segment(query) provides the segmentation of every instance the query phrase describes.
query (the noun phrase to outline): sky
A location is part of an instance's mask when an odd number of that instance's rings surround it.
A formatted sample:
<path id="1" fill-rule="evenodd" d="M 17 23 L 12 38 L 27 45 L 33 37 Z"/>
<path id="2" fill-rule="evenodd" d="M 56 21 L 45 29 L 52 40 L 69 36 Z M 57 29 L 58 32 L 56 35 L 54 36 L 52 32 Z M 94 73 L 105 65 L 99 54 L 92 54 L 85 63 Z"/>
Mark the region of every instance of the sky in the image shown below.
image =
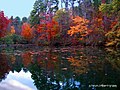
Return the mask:
<path id="1" fill-rule="evenodd" d="M 25 17 L 29 17 L 30 13 L 33 9 L 33 6 L 36 0 L 0 0 L 0 11 L 4 11 L 5 17 L 6 15 L 9 19 L 12 15 L 15 19 L 16 16 L 19 16 L 21 18 Z"/>
<path id="2" fill-rule="evenodd" d="M 19 16 L 20 18 L 24 17 L 28 17 L 29 16 L 31 11 L 33 8 L 34 2 L 37 0 L 0 0 L 0 11 L 4 11 L 5 17 L 6 15 L 9 19 L 12 15 L 14 17 Z"/>

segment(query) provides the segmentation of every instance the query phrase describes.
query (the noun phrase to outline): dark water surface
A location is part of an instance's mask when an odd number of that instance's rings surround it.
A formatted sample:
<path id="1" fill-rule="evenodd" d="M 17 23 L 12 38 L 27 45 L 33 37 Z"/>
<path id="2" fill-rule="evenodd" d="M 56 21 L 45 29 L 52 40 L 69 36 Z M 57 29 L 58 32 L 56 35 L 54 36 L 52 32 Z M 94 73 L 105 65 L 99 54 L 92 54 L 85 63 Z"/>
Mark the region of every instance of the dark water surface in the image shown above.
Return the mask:
<path id="1" fill-rule="evenodd" d="M 0 47 L 0 90 L 120 90 L 119 88 L 120 82 L 120 50 L 118 49 L 115 50 L 108 48 L 105 49 L 96 47 L 70 47 L 62 48 L 34 47 L 24 47 L 20 48 L 12 47 Z"/>

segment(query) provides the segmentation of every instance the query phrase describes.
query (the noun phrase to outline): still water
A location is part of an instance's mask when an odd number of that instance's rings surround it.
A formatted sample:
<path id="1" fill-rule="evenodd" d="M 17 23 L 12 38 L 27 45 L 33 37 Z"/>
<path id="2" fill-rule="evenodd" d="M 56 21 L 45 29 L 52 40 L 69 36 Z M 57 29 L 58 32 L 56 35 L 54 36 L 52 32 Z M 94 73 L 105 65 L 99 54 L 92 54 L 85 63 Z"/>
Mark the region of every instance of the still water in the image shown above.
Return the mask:
<path id="1" fill-rule="evenodd" d="M 70 47 L 62 48 L 64 47 L 59 48 L 39 47 L 29 47 L 25 46 L 27 47 L 0 47 L 0 90 L 119 90 L 120 80 L 120 53 L 119 49 L 113 50 L 112 48 L 108 48 L 88 47 Z"/>

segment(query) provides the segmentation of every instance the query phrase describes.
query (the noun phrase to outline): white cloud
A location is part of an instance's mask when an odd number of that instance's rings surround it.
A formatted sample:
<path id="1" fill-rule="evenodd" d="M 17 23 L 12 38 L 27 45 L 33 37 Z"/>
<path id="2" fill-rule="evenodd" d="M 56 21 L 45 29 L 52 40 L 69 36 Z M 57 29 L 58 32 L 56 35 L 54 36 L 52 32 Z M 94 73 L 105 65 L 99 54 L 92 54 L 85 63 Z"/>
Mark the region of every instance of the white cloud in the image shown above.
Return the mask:
<path id="1" fill-rule="evenodd" d="M 12 77 L 21 78 L 27 79 L 31 79 L 31 73 L 29 72 L 25 73 L 22 69 L 19 73 L 17 72 L 12 73 L 11 70 L 8 77 Z"/>
<path id="2" fill-rule="evenodd" d="M 19 73 L 17 72 L 13 72 L 15 73 L 10 72 L 5 80 L 3 80 L 0 84 L 0 90 L 37 90 L 33 83 L 33 80 L 31 78 L 31 73 L 29 72 L 25 73 L 22 69 Z"/>
<path id="3" fill-rule="evenodd" d="M 10 80 L 7 82 L 2 82 L 0 85 L 0 90 L 1 90 L 1 88 L 5 90 L 35 90 L 31 88 L 30 87 L 23 84 L 15 80 Z"/>

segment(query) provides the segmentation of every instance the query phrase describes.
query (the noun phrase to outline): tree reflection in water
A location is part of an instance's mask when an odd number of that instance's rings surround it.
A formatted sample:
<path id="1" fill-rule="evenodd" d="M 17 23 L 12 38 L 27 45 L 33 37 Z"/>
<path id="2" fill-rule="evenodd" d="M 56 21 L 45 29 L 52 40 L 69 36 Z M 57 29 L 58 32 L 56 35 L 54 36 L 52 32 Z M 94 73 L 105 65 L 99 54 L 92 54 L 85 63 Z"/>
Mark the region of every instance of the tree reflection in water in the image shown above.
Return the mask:
<path id="1" fill-rule="evenodd" d="M 34 84 L 38 90 L 81 90 L 79 89 L 86 90 L 91 90 L 91 89 L 95 90 L 95 88 L 93 87 L 89 87 L 89 85 L 102 85 L 100 84 L 109 85 L 115 85 L 119 86 L 120 82 L 120 56 L 119 58 L 120 53 L 119 50 L 115 51 L 110 49 L 106 49 L 94 47 L 88 47 L 72 48 L 69 47 L 65 48 L 47 48 L 43 49 L 39 48 L 35 49 L 16 49 L 11 52 L 12 51 L 3 52 L 1 48 L 0 59 L 0 80 L 2 81 L 10 71 L 14 72 L 15 71 L 20 72 L 23 68 L 24 72 L 28 71 L 32 74 L 31 77 L 34 81 Z M 110 88 L 108 87 L 104 88 L 100 87 L 96 89 L 99 90 L 117 90 L 117 88 Z"/>
<path id="2" fill-rule="evenodd" d="M 2 79 L 5 79 L 7 75 L 8 74 L 9 74 L 10 69 L 10 65 L 9 67 L 7 59 L 6 54 L 0 54 L 0 81 L 2 81 Z"/>

